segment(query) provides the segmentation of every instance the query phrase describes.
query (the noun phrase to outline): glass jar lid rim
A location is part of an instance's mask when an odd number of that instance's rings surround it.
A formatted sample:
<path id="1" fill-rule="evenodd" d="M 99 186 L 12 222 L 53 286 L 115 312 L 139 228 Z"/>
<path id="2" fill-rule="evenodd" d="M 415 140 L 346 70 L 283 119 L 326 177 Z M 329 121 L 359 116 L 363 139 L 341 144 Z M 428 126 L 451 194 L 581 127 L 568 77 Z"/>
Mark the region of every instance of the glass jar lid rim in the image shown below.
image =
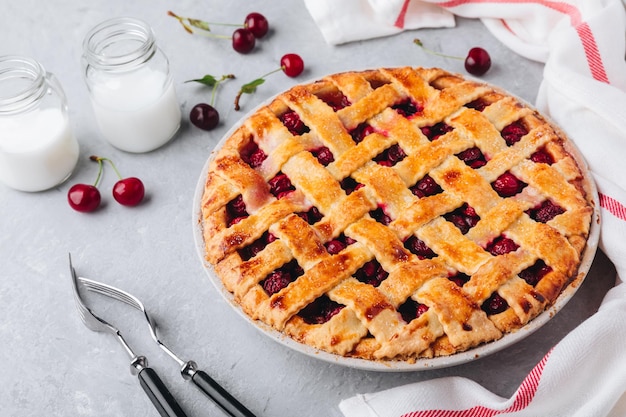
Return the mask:
<path id="1" fill-rule="evenodd" d="M 120 69 L 126 66 L 139 64 L 148 60 L 153 55 L 156 48 L 154 32 L 150 26 L 142 20 L 130 17 L 120 17 L 104 21 L 92 28 L 85 37 L 83 43 L 83 57 L 89 65 L 104 69 Z M 110 50 L 111 46 L 122 41 L 126 43 L 126 50 L 122 52 Z M 128 49 L 128 41 L 132 41 L 132 48 Z"/>
<path id="2" fill-rule="evenodd" d="M 30 105 L 39 99 L 45 94 L 46 88 L 46 71 L 42 64 L 31 57 L 19 55 L 7 55 L 0 56 L 0 113 L 11 112 Z M 25 83 L 15 83 L 16 79 L 28 81 Z M 11 86 L 11 88 L 2 88 L 2 84 Z"/>

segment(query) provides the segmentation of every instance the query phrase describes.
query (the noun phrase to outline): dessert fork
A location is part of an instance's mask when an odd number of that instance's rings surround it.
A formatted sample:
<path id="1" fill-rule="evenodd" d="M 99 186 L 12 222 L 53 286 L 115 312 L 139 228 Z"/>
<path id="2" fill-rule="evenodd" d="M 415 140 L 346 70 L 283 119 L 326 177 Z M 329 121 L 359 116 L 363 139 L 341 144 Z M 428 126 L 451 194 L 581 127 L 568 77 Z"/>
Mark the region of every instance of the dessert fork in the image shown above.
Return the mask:
<path id="1" fill-rule="evenodd" d="M 197 365 L 193 360 L 184 361 L 172 352 L 159 338 L 156 331 L 156 325 L 149 315 L 143 303 L 137 298 L 129 293 L 109 285 L 83 277 L 79 277 L 78 280 L 86 289 L 123 302 L 142 312 L 148 324 L 151 336 L 161 349 L 165 352 L 181 366 L 181 375 L 186 380 L 190 380 L 231 417 L 256 417 L 252 413 L 205 372 L 197 369 Z"/>
<path id="2" fill-rule="evenodd" d="M 85 304 L 80 294 L 80 289 L 83 285 L 81 280 L 77 276 L 71 260 L 71 254 L 69 260 L 73 291 L 75 303 L 81 319 L 87 328 L 96 332 L 102 332 L 111 334 L 115 336 L 131 359 L 131 373 L 138 377 L 140 384 L 151 401 L 162 417 L 187 417 L 155 371 L 148 367 L 147 359 L 143 356 L 136 355 L 124 338 L 118 329 L 93 313 Z"/>

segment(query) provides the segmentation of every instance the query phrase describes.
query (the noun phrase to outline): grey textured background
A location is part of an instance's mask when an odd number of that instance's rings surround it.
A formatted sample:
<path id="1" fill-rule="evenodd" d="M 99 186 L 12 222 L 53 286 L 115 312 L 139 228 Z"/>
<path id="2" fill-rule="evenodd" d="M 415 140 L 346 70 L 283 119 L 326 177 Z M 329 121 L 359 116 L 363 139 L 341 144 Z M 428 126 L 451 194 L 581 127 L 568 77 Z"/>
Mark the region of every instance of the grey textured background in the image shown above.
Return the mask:
<path id="1" fill-rule="evenodd" d="M 533 103 L 541 79 L 542 65 L 517 56 L 493 38 L 479 21 L 457 19 L 457 28 L 420 30 L 386 38 L 335 47 L 327 45 L 301 2 L 258 0 L 253 2 L 112 0 L 72 1 L 2 0 L 0 54 L 22 54 L 34 57 L 59 78 L 68 97 L 72 124 L 81 145 L 81 161 L 69 182 L 42 193 L 22 193 L 0 186 L 0 244 L 2 272 L 0 282 L 0 412 L 2 416 L 154 416 L 158 415 L 128 370 L 128 359 L 112 337 L 87 331 L 74 310 L 66 257 L 71 252 L 79 274 L 117 285 L 142 299 L 160 326 L 162 339 L 183 358 L 192 358 L 259 416 L 341 416 L 337 406 L 342 398 L 442 376 L 455 375 L 471 378 L 501 396 L 510 397 L 527 373 L 557 341 L 596 310 L 605 292 L 613 284 L 614 270 L 600 254 L 583 286 L 566 308 L 536 333 L 506 350 L 462 366 L 425 372 L 385 373 L 357 370 L 320 361 L 291 350 L 264 336 L 238 316 L 211 285 L 196 253 L 192 235 L 192 198 L 203 164 L 222 135 L 254 105 L 300 81 L 344 70 L 401 65 L 439 66 L 464 73 L 462 61 L 429 56 L 411 43 L 418 36 L 431 48 L 463 56 L 471 46 L 483 46 L 490 52 L 495 65 L 484 78 Z M 118 16 L 135 16 L 152 24 L 161 47 L 169 57 L 185 120 L 177 137 L 166 146 L 151 153 L 135 155 L 117 151 L 99 137 L 80 72 L 81 41 L 85 33 L 99 21 Z M 146 355 L 190 416 L 219 416 L 221 412 L 191 385 L 180 378 L 176 364 L 152 344 L 139 312 L 95 298 L 93 308 L 118 325 L 138 351 Z M 107 170 L 101 186 L 105 204 L 98 212 L 87 215 L 70 210 L 65 195 L 73 182 L 94 182 L 97 167 L 86 158 L 92 153 L 112 158 L 124 175 L 141 177 L 148 192 L 146 203 L 131 209 L 116 205 L 109 193 L 116 176 Z M 180 14 L 212 21 L 240 22 L 248 12 L 259 11 L 268 17 L 272 30 L 251 55 L 239 55 L 230 48 L 230 42 L 189 35 L 166 12 L 169 8 Z M 210 90 L 183 81 L 209 74 L 217 76 L 233 72 L 238 77 L 219 88 L 216 105 L 221 114 L 221 127 L 207 134 L 187 122 L 188 111 L 198 102 L 209 101 Z M 240 85 L 278 66 L 279 57 L 288 52 L 299 53 L 305 60 L 307 71 L 295 80 L 276 73 L 253 95 L 242 98 L 243 111 L 232 111 L 232 101 Z"/>

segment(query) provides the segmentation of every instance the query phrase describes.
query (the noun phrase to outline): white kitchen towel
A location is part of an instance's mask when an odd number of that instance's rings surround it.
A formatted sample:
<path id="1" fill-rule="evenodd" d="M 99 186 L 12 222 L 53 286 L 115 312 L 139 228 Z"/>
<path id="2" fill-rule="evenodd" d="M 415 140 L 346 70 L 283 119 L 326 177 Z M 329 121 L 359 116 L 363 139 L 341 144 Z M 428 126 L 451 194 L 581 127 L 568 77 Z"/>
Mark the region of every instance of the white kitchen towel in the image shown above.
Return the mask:
<path id="1" fill-rule="evenodd" d="M 544 75 L 535 105 L 559 124 L 583 152 L 598 187 L 602 219 L 600 247 L 614 264 L 618 274 L 616 285 L 606 296 L 599 311 L 566 336 L 534 369 L 511 398 L 500 398 L 469 379 L 453 377 L 425 381 L 381 392 L 358 395 L 340 402 L 340 409 L 346 417 L 506 416 L 525 417 L 626 417 L 626 283 L 621 283 L 626 275 L 626 76 L 625 48 L 626 13 L 620 0 L 408 0 L 388 0 L 385 13 L 380 16 L 386 26 L 393 20 L 388 11 L 395 10 L 406 21 L 414 21 L 421 16 L 407 16 L 417 3 L 430 3 L 458 16 L 481 19 L 489 30 L 506 45 L 521 55 L 545 63 Z M 305 0 L 308 7 L 314 2 L 318 17 L 335 6 L 334 0 Z M 356 40 L 350 31 L 336 27 L 331 39 Z M 372 13 L 373 6 L 365 11 L 360 1 L 349 15 L 355 20 L 360 13 Z M 363 37 L 384 36 L 380 28 L 371 27 Z M 323 33 L 332 23 L 325 22 L 319 26 Z"/>
<path id="2" fill-rule="evenodd" d="M 453 14 L 437 6 L 418 1 L 358 0 L 305 0 L 305 4 L 320 29 L 325 40 L 331 44 L 338 44 L 395 34 L 407 29 L 414 29 L 430 27 L 451 27 L 455 25 Z"/>

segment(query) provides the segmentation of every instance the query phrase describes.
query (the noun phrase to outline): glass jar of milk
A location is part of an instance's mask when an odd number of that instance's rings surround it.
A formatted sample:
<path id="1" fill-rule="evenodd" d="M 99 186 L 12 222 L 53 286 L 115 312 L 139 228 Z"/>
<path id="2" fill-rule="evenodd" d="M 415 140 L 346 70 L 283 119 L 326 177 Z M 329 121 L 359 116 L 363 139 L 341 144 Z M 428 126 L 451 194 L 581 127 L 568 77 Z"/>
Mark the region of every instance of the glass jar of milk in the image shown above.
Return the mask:
<path id="1" fill-rule="evenodd" d="M 86 36 L 83 43 L 83 57 L 84 75 L 89 92 L 96 119 L 102 135 L 116 148 L 129 152 L 139 153 L 151 151 L 167 143 L 175 134 L 179 128 L 181 120 L 181 110 L 170 73 L 168 59 L 156 44 L 154 32 L 145 22 L 132 18 L 116 18 L 102 23 L 93 28 Z"/>
<path id="2" fill-rule="evenodd" d="M 69 177 L 77 164 L 79 153 L 79 146 L 70 126 L 68 118 L 66 97 L 57 79 L 35 60 L 25 56 L 0 56 L 0 181 L 12 188 L 22 191 L 34 192 L 49 189 L 61 183 Z"/>

